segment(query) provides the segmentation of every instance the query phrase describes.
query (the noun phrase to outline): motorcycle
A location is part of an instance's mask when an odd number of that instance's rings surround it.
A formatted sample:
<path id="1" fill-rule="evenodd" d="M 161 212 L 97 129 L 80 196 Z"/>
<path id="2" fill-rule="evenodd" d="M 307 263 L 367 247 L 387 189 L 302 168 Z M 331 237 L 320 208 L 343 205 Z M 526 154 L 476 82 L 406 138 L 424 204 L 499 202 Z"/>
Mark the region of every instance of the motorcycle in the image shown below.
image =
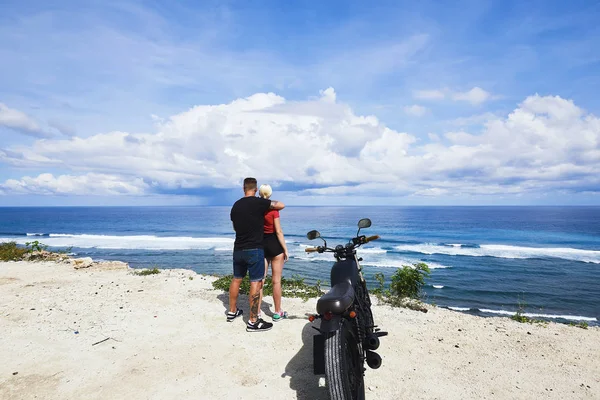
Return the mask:
<path id="1" fill-rule="evenodd" d="M 366 237 L 360 234 L 360 230 L 371 226 L 371 219 L 365 218 L 358 221 L 358 233 L 345 245 L 338 245 L 334 248 L 329 247 L 318 231 L 314 230 L 307 233 L 307 239 L 312 240 L 319 238 L 324 242 L 323 246 L 305 248 L 305 252 L 332 252 L 336 260 L 331 269 L 331 289 L 317 301 L 317 313 L 308 317 L 311 323 L 320 319 L 320 327 L 312 326 L 320 333 L 313 336 L 314 375 L 325 375 L 330 398 L 334 400 L 365 399 L 364 370 L 365 361 L 370 368 L 377 369 L 383 364 L 380 355 L 376 353 L 380 343 L 379 338 L 388 334 L 374 325 L 370 298 L 360 264 L 361 258 L 357 257 L 356 249 L 369 242 L 379 239 L 378 235 Z"/>

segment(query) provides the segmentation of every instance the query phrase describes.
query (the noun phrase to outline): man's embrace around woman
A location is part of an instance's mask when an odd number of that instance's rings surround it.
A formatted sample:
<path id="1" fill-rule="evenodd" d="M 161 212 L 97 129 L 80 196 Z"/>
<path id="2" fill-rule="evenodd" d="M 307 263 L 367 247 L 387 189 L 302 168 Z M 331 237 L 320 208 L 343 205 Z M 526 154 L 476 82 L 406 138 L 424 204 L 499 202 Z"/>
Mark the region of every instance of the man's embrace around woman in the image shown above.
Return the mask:
<path id="1" fill-rule="evenodd" d="M 233 254 L 233 277 L 229 291 L 229 310 L 226 320 L 230 322 L 242 314 L 242 310 L 237 308 L 237 299 L 242 280 L 248 272 L 250 280 L 250 293 L 249 297 L 250 309 L 250 314 L 246 329 L 250 332 L 259 332 L 271 329 L 273 324 L 265 321 L 259 317 L 261 298 L 261 293 L 266 271 L 264 242 L 265 214 L 270 210 L 282 210 L 285 205 L 281 202 L 256 197 L 257 189 L 257 182 L 255 178 L 246 178 L 243 185 L 244 197 L 235 202 L 231 210 L 230 216 L 236 235 Z M 279 273 L 279 309 L 276 301 L 276 309 L 280 318 L 285 316 L 281 309 L 281 273 Z M 281 258 L 287 258 L 287 250 L 283 239 L 283 254 Z"/>

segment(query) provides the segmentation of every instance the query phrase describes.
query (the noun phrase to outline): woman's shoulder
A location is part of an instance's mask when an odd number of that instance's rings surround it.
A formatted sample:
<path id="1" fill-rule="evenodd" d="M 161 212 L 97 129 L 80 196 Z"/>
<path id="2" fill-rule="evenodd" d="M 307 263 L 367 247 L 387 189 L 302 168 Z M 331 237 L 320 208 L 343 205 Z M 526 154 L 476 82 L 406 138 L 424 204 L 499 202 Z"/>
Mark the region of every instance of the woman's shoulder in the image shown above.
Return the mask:
<path id="1" fill-rule="evenodd" d="M 279 217 L 279 211 L 274 209 L 269 209 L 265 214 L 265 216 L 271 216 L 275 218 Z"/>

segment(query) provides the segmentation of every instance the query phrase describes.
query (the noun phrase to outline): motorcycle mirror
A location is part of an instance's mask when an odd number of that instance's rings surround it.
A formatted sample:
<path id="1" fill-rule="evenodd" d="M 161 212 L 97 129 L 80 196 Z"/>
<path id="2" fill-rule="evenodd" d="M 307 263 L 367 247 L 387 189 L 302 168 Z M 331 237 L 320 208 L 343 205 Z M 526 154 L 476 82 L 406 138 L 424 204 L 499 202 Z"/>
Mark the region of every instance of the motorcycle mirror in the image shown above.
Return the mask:
<path id="1" fill-rule="evenodd" d="M 367 228 L 371 226 L 371 220 L 368 218 L 364 218 L 358 221 L 358 227 L 362 229 L 363 228 Z"/>
<path id="2" fill-rule="evenodd" d="M 362 218 L 364 219 L 360 219 L 358 223 L 358 230 L 356 236 L 358 237 L 359 234 L 361 229 L 363 228 L 367 228 L 371 226 L 371 220 L 367 218 Z"/>
<path id="3" fill-rule="evenodd" d="M 309 232 L 308 232 L 306 236 L 307 236 L 307 239 L 312 240 L 316 239 L 321 237 L 319 232 L 317 230 L 313 230 Z"/>

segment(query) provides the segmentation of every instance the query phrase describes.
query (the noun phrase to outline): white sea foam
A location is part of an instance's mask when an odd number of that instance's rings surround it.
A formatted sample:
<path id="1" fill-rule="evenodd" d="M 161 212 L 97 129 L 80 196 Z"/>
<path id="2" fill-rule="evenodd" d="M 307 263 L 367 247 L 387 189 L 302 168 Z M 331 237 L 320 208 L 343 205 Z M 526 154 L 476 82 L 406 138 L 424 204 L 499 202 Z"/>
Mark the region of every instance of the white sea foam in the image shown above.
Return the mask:
<path id="1" fill-rule="evenodd" d="M 531 318 L 561 319 L 576 321 L 583 321 L 598 322 L 597 318 L 581 316 L 571 315 L 544 314 L 538 313 L 524 313 L 521 315 Z M 448 308 L 452 310 L 459 311 L 463 311 L 478 310 L 484 313 L 500 315 L 511 316 L 515 315 L 515 311 L 502 310 L 467 308 L 469 307 L 453 307 L 449 306 Z"/>
<path id="2" fill-rule="evenodd" d="M 524 313 L 521 315 L 531 318 L 540 318 L 559 319 L 563 319 L 577 321 L 587 321 L 596 322 L 598 318 L 581 316 L 567 315 L 544 314 L 534 313 Z M 481 312 L 489 313 L 494 314 L 511 316 L 516 314 L 514 311 L 500 310 L 484 309 L 480 309 Z"/>
<path id="3" fill-rule="evenodd" d="M 373 261 L 365 260 L 361 262 L 361 265 L 366 266 L 370 266 L 388 268 L 401 268 L 405 266 L 412 267 L 413 263 L 418 262 L 414 260 L 410 261 L 406 260 L 386 259 L 377 261 Z M 431 269 L 439 269 L 450 268 L 447 266 L 435 263 L 431 263 L 427 262 L 427 266 Z"/>
<path id="4" fill-rule="evenodd" d="M 532 247 L 515 246 L 507 245 L 485 244 L 478 247 L 465 247 L 454 245 L 444 245 L 428 243 L 422 244 L 408 244 L 395 246 L 395 250 L 405 252 L 414 252 L 424 254 L 443 254 L 447 255 L 482 256 L 489 256 L 501 258 L 542 258 L 551 257 L 584 262 L 596 263 L 600 263 L 600 251 L 570 248 Z"/>
<path id="5" fill-rule="evenodd" d="M 364 260 L 359 263 L 363 266 L 377 267 L 384 268 L 401 268 L 404 266 L 412 266 L 415 262 L 422 262 L 418 260 L 401 259 L 386 257 L 387 250 L 377 247 L 373 248 L 360 248 L 357 252 L 358 256 L 361 257 L 361 253 L 368 253 L 363 255 Z M 324 261 L 329 261 L 334 262 L 335 260 L 332 253 L 306 253 L 305 248 L 314 246 L 311 246 L 299 243 L 293 246 L 288 246 L 291 255 L 294 259 L 311 262 Z M 430 269 L 435 269 L 450 268 L 447 266 L 435 263 L 426 262 Z"/>
<path id="6" fill-rule="evenodd" d="M 455 307 L 449 306 L 448 308 L 455 311 L 469 311 L 470 309 L 471 308 L 465 307 Z"/>
<path id="7" fill-rule="evenodd" d="M 433 285 L 432 284 L 433 288 L 437 289 L 441 289 L 445 287 L 442 285 Z"/>
<path id="8" fill-rule="evenodd" d="M 360 247 L 362 248 L 357 249 L 357 254 L 367 253 L 368 254 L 383 254 L 387 253 L 387 250 L 384 249 L 379 247 L 368 248 L 364 248 Z"/>
<path id="9" fill-rule="evenodd" d="M 175 236 L 177 237 L 163 237 L 151 235 L 119 236 L 115 235 L 67 234 L 51 234 L 43 239 L 43 243 L 52 247 L 68 247 L 89 248 L 112 249 L 136 249 L 159 250 L 215 249 L 218 248 L 232 250 L 234 239 L 223 237 L 208 237 L 204 238 Z M 0 238 L 0 242 L 5 241 L 15 241 L 20 244 L 24 244 L 31 239 L 23 238 Z"/>
<path id="10" fill-rule="evenodd" d="M 43 236 L 46 234 L 42 233 L 26 233 L 26 236 Z"/>

